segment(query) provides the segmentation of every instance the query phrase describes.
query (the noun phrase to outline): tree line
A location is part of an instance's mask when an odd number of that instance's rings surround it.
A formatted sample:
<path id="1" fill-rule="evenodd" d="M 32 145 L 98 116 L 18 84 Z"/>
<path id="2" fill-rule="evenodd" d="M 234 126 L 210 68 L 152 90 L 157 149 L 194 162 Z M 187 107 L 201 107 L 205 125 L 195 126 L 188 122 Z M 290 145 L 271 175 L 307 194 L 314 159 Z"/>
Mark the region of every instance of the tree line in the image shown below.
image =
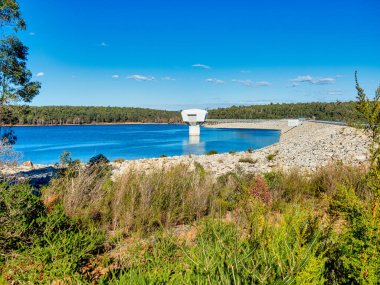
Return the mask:
<path id="1" fill-rule="evenodd" d="M 25 125 L 51 125 L 84 124 L 119 123 L 135 122 L 150 123 L 181 123 L 182 119 L 179 111 L 171 111 L 143 108 L 121 107 L 68 106 L 31 106 L 24 108 L 23 112 L 17 112 L 17 116 L 13 117 L 12 124 Z M 243 106 L 235 106 L 208 110 L 209 114 L 208 119 L 270 119 L 299 118 L 351 122 L 363 121 L 355 108 L 355 102 L 336 102 L 328 103 L 314 102 L 312 103 L 278 104 Z"/>
<path id="2" fill-rule="evenodd" d="M 353 122 L 362 121 L 361 115 L 356 110 L 356 103 L 352 101 L 348 102 L 331 102 L 327 103 L 317 102 L 307 103 L 285 104 L 254 105 L 250 106 L 234 106 L 226 108 L 221 108 L 209 110 L 208 118 L 217 119 L 271 119 L 294 118 L 302 118 L 322 120 Z"/>
<path id="3" fill-rule="evenodd" d="M 78 106 L 43 106 L 39 107 L 31 106 L 28 111 L 20 115 L 16 123 L 22 125 L 46 125 L 81 124 L 117 123 L 131 122 L 168 123 L 177 123 L 181 121 L 179 112 L 162 110 L 158 110 L 142 108 L 120 107 L 100 107 Z"/>

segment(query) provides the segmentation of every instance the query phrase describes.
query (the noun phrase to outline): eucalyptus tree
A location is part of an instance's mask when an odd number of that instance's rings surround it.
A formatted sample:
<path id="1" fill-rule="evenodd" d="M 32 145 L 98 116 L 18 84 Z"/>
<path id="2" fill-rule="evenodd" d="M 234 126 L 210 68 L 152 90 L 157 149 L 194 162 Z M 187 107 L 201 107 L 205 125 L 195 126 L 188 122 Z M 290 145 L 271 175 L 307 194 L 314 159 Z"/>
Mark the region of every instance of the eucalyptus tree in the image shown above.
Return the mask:
<path id="1" fill-rule="evenodd" d="M 16 120 L 20 113 L 27 109 L 22 105 L 29 102 L 39 93 L 40 83 L 32 80 L 32 73 L 27 67 L 28 47 L 25 46 L 17 36 L 18 32 L 27 28 L 24 20 L 21 16 L 19 5 L 16 0 L 0 0 L 0 127 L 0 138 L 2 147 L 13 145 L 17 139 L 10 127 Z"/>

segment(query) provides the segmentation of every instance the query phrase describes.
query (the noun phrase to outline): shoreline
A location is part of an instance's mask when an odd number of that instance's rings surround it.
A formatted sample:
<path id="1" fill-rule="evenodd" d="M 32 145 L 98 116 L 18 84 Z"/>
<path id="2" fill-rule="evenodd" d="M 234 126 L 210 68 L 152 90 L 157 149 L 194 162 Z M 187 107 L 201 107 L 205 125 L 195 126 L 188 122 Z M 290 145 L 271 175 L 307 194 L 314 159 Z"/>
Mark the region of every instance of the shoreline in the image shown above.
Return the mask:
<path id="1" fill-rule="evenodd" d="M 340 162 L 345 164 L 354 166 L 361 165 L 365 166 L 368 165 L 370 140 L 366 134 L 361 130 L 346 126 L 323 124 L 312 122 L 304 122 L 296 127 L 291 127 L 285 131 L 281 132 L 280 141 L 272 145 L 259 149 L 251 151 L 244 151 L 233 153 L 223 153 L 211 155 L 184 155 L 171 157 L 143 159 L 126 161 L 119 163 L 113 162 L 113 176 L 117 176 L 130 169 L 139 169 L 144 171 L 148 171 L 162 167 L 166 168 L 181 163 L 193 166 L 198 162 L 208 171 L 217 176 L 238 170 L 251 173 L 258 173 L 269 172 L 278 169 L 287 170 L 296 169 L 300 171 L 316 171 L 321 167 L 333 163 Z M 236 128 L 236 123 L 213 124 L 213 128 Z M 258 128 L 257 124 L 247 123 L 237 123 L 244 124 L 244 128 Z M 273 128 L 273 122 L 261 125 L 261 129 Z"/>
<path id="2" fill-rule="evenodd" d="M 154 124 L 167 125 L 176 124 L 181 125 L 184 123 L 165 123 L 145 122 L 122 122 L 120 123 L 98 123 L 78 124 L 49 124 L 43 125 L 27 124 L 6 125 L 8 124 L 2 125 L 5 127 L 47 127 L 66 126 L 86 126 L 111 125 L 134 125 L 139 124 L 150 125 Z"/>
<path id="3" fill-rule="evenodd" d="M 211 155 L 184 155 L 168 157 L 149 158 L 132 160 L 125 160 L 117 162 L 111 162 L 114 177 L 130 169 L 138 169 L 147 171 L 161 167 L 166 168 L 180 163 L 191 165 L 199 163 L 208 171 L 217 176 L 239 169 L 246 172 L 259 173 L 271 171 L 277 169 L 289 169 L 296 168 L 300 170 L 315 171 L 320 167 L 336 161 L 351 165 L 364 165 L 368 162 L 369 152 L 369 139 L 361 130 L 346 126 L 322 124 L 311 122 L 304 122 L 296 127 L 288 127 L 286 123 L 272 120 L 258 123 L 227 123 L 207 125 L 204 127 L 215 128 L 269 129 L 281 130 L 281 134 L 279 142 L 269 146 L 251 151 L 244 151 L 232 153 L 222 153 Z M 28 166 L 6 167 L 0 171 L 4 174 L 11 174 L 22 173 L 47 168 L 57 167 L 57 165 L 46 165 L 36 164 L 32 167 Z"/>

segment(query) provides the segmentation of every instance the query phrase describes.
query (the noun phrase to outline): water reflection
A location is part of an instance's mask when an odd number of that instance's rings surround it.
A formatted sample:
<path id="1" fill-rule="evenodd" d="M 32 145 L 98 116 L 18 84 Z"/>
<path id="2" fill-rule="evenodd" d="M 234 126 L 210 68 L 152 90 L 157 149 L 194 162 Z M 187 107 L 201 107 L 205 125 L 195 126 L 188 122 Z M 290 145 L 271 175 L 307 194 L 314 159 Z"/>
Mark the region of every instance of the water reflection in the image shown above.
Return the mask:
<path id="1" fill-rule="evenodd" d="M 200 144 L 200 136 L 189 136 L 189 144 L 193 145 L 196 144 Z"/>
<path id="2" fill-rule="evenodd" d="M 201 142 L 200 136 L 189 136 L 189 138 L 187 140 L 183 140 L 182 146 L 182 150 L 184 154 L 198 154 L 196 155 L 204 154 L 206 151 L 206 142 L 202 141 Z"/>

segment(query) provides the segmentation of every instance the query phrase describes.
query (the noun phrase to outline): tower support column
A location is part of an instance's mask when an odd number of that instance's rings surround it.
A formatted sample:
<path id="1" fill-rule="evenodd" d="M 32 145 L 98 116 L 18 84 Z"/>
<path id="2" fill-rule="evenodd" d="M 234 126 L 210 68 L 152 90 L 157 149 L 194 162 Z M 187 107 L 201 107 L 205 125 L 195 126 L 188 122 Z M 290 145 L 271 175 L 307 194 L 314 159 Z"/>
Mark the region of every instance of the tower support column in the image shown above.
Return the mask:
<path id="1" fill-rule="evenodd" d="M 189 135 L 192 136 L 200 136 L 200 125 L 196 124 L 198 125 L 189 125 Z"/>

